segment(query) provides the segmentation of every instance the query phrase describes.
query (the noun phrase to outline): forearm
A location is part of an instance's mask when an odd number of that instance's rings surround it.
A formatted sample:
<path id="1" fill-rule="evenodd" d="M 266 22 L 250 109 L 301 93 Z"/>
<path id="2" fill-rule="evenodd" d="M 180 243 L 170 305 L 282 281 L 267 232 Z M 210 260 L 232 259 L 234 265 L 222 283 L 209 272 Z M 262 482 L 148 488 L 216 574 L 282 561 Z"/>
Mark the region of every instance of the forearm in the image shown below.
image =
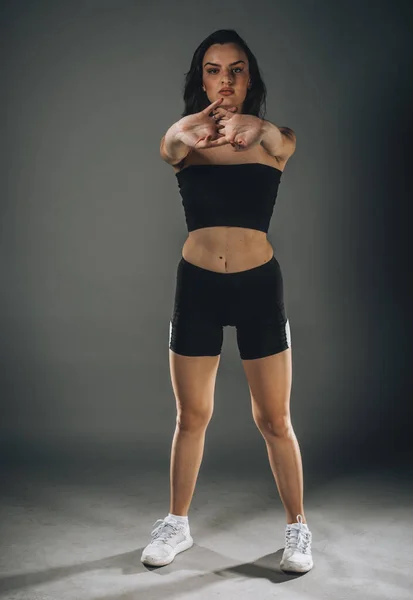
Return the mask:
<path id="1" fill-rule="evenodd" d="M 278 127 L 270 122 L 263 119 L 261 119 L 263 123 L 262 126 L 262 133 L 261 144 L 267 152 L 273 156 L 277 156 L 279 153 L 283 145 L 282 133 Z"/>
<path id="2" fill-rule="evenodd" d="M 167 131 L 163 139 L 161 146 L 161 155 L 163 159 L 172 164 L 178 163 L 186 157 L 190 151 L 190 147 L 188 146 L 179 139 L 180 129 L 179 121 L 171 126 Z"/>

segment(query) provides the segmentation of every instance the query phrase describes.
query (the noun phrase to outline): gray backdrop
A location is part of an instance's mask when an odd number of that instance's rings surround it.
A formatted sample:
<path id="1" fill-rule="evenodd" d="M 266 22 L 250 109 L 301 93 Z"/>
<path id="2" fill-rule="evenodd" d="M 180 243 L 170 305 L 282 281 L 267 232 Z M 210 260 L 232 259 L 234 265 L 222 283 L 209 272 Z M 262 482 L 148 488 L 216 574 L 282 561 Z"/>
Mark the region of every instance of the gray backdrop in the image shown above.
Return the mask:
<path id="1" fill-rule="evenodd" d="M 201 40 L 217 28 L 235 28 L 257 57 L 268 90 L 266 119 L 295 130 L 298 148 L 285 169 L 269 234 L 283 272 L 286 305 L 291 327 L 293 358 L 292 418 L 303 456 L 304 468 L 353 465 L 395 459 L 409 449 L 411 392 L 411 312 L 408 208 L 411 197 L 411 166 L 405 157 L 412 132 L 411 38 L 412 8 L 408 2 L 292 2 L 228 2 L 224 4 L 121 1 L 43 2 L 2 2 L 1 185 L 0 255 L 1 293 L 1 456 L 4 461 L 59 460 L 119 460 L 168 465 L 176 412 L 168 364 L 169 321 L 175 290 L 176 269 L 187 234 L 181 201 L 172 168 L 159 157 L 159 140 L 183 110 L 182 86 L 193 52 Z M 252 419 L 248 387 L 236 346 L 235 330 L 227 327 L 216 389 L 214 416 L 207 432 L 204 463 L 269 466 L 264 443 Z"/>

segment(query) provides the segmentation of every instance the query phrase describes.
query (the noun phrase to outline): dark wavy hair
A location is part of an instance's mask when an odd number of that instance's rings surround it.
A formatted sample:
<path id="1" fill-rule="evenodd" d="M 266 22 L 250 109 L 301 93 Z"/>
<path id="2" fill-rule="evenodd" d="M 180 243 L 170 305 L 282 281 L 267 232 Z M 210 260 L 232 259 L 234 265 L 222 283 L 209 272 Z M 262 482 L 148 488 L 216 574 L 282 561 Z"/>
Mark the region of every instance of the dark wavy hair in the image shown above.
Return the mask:
<path id="1" fill-rule="evenodd" d="M 244 40 L 239 35 L 234 29 L 222 29 L 214 32 L 204 39 L 195 51 L 191 62 L 190 69 L 185 75 L 185 79 L 183 95 L 185 108 L 181 116 L 182 117 L 199 112 L 211 104 L 206 93 L 202 88 L 203 64 L 203 59 L 206 52 L 211 45 L 230 43 L 236 44 L 244 51 L 248 58 L 249 64 L 249 71 L 251 79 L 251 87 L 247 92 L 243 105 L 243 114 L 250 114 L 264 119 L 266 111 L 266 86 L 261 76 L 257 61 L 255 57 Z"/>

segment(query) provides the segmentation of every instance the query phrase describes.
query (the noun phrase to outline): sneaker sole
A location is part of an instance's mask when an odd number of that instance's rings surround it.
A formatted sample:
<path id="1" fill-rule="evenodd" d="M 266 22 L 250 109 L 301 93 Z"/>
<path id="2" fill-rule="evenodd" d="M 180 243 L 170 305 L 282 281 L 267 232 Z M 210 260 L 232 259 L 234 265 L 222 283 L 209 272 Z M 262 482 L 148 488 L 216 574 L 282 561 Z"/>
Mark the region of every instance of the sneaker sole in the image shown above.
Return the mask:
<path id="1" fill-rule="evenodd" d="M 182 552 L 192 547 L 194 543 L 193 539 L 190 535 L 189 538 L 181 542 L 174 548 L 172 553 L 170 557 L 162 559 L 153 558 L 149 556 L 145 557 L 144 553 L 142 553 L 141 560 L 142 563 L 152 566 L 164 566 L 171 563 L 174 559 L 177 554 Z"/>
<path id="2" fill-rule="evenodd" d="M 293 563 L 288 563 L 290 562 L 286 561 L 282 563 L 280 563 L 280 567 L 283 571 L 290 572 L 297 572 L 302 573 L 307 572 L 313 568 L 314 564 L 313 561 L 311 564 L 305 565 L 297 565 Z"/>

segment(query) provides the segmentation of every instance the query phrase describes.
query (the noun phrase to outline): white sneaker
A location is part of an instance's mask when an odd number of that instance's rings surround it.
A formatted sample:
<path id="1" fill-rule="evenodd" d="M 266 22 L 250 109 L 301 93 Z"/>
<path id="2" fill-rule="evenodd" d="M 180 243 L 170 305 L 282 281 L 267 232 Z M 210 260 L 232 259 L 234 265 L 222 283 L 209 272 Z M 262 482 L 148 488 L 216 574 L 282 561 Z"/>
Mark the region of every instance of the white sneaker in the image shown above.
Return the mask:
<path id="1" fill-rule="evenodd" d="M 280 568 L 285 571 L 306 572 L 310 570 L 313 566 L 313 561 L 311 551 L 312 534 L 307 525 L 302 522 L 302 515 L 297 515 L 297 523 L 287 524 L 285 530 L 285 547 L 280 564 Z"/>
<path id="2" fill-rule="evenodd" d="M 194 544 L 193 539 L 190 534 L 189 524 L 183 524 L 178 522 L 172 518 L 167 517 L 164 519 L 159 519 L 154 523 L 155 527 L 151 533 L 152 540 L 144 549 L 141 556 L 141 562 L 153 566 L 163 566 L 171 563 L 177 554 L 190 548 Z"/>

